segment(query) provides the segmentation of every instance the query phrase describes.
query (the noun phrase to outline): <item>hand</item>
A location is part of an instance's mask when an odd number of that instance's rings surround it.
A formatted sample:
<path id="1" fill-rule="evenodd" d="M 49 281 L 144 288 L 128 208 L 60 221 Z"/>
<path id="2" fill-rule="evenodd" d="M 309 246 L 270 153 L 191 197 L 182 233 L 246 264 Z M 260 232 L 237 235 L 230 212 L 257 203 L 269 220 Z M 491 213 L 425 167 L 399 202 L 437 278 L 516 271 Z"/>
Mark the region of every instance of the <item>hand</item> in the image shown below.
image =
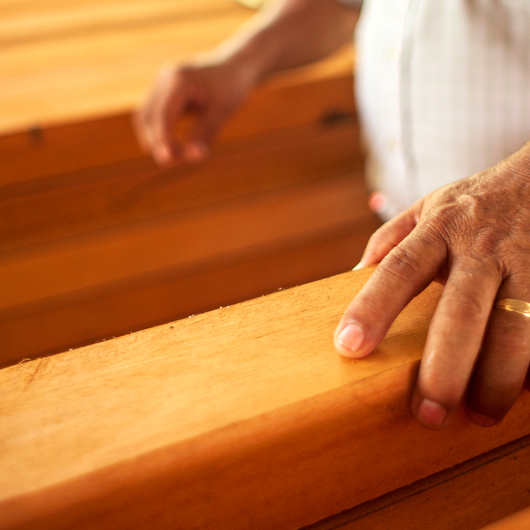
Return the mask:
<path id="1" fill-rule="evenodd" d="M 407 210 L 380 228 L 370 239 L 361 262 L 363 266 L 381 262 L 368 282 L 348 307 L 335 333 L 335 346 L 343 356 L 358 358 L 368 355 L 382 340 L 399 312 L 435 278 L 445 282 L 445 287 L 430 325 L 412 401 L 413 413 L 421 424 L 430 428 L 440 428 L 448 424 L 454 410 L 467 392 L 466 405 L 469 417 L 478 425 L 487 426 L 500 422 L 516 400 L 527 375 L 530 358 L 530 318 L 514 312 L 492 308 L 496 299 L 511 298 L 530 302 L 530 142 L 522 149 L 493 168 L 439 189 L 423 198 Z"/>
<path id="2" fill-rule="evenodd" d="M 248 75 L 233 62 L 216 60 L 212 57 L 199 62 L 173 67 L 166 67 L 160 71 L 154 87 L 147 101 L 139 110 L 134 119 L 137 135 L 144 150 L 151 153 L 158 164 L 165 165 L 185 160 L 191 162 L 200 161 L 206 157 L 214 137 L 222 125 L 244 100 L 252 88 Z M 187 139 L 176 138 L 174 131 L 175 123 L 187 112 L 195 113 L 195 121 Z"/>

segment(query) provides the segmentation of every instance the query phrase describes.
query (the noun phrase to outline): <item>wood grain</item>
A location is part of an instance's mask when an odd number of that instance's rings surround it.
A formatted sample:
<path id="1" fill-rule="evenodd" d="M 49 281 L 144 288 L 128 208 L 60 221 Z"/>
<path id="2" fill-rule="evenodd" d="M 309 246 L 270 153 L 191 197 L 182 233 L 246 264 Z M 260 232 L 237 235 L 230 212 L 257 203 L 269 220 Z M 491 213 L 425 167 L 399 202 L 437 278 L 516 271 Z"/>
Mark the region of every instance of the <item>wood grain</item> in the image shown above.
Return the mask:
<path id="1" fill-rule="evenodd" d="M 380 224 L 367 208 L 353 99 L 351 50 L 344 49 L 328 61 L 276 76 L 255 92 L 224 129 L 210 160 L 202 165 L 161 169 L 140 152 L 131 125 L 131 108 L 138 103 L 152 81 L 155 70 L 166 60 L 175 61 L 218 44 L 254 12 L 227 0 L 145 0 L 21 1 L 0 0 L 0 175 L 0 366 L 54 353 L 297 284 L 348 270 L 358 259 L 370 234 Z M 177 131 L 183 135 L 192 118 L 187 117 Z"/>
<path id="2" fill-rule="evenodd" d="M 355 198 L 350 185 L 351 177 L 346 175 L 323 182 L 311 182 L 299 189 L 289 188 L 255 196 L 246 196 L 244 200 L 224 201 L 213 205 L 204 212 L 199 209 L 151 218 L 142 222 L 116 226 L 103 231 L 84 234 L 10 252 L 0 258 L 0 276 L 4 285 L 0 293 L 0 310 L 46 298 L 188 263 L 197 263 L 223 253 L 232 253 L 254 245 L 267 245 L 279 240 L 286 240 L 304 237 L 331 227 L 341 228 L 355 222 L 359 213 L 352 210 Z"/>
<path id="3" fill-rule="evenodd" d="M 146 91 L 159 67 L 166 62 L 184 59 L 197 52 L 209 50 L 223 40 L 254 13 L 235 3 L 218 0 L 199 0 L 195 2 L 138 2 L 134 3 L 118 2 L 108 5 L 98 2 L 71 5 L 41 2 L 40 10 L 35 11 L 32 4 L 18 12 L 11 7 L 11 15 L 4 23 L 5 36 L 1 53 L 0 128 L 4 131 L 43 122 L 71 120 L 128 109 L 134 106 Z"/>
<path id="4" fill-rule="evenodd" d="M 346 304 L 367 278 L 371 271 L 353 272 L 71 352 L 0 370 L 0 428 L 2 448 L 0 455 L 0 527 L 5 528 L 233 528 L 296 529 L 454 465 L 528 433 L 528 394 L 524 394 L 502 424 L 486 431 L 472 424 L 459 412 L 449 429 L 433 433 L 418 426 L 409 413 L 408 399 L 426 331 L 441 288 L 433 284 L 401 314 L 376 354 L 363 361 L 346 361 L 335 354 L 330 337 Z"/>
<path id="5" fill-rule="evenodd" d="M 357 172 L 352 178 L 352 186 L 357 188 L 352 211 L 366 206 L 366 191 L 362 178 L 362 162 L 359 151 L 354 148 L 358 143 L 358 127 L 348 123 L 328 127 L 312 124 L 220 143 L 208 162 L 198 165 L 184 165 L 167 169 L 157 167 L 147 158 L 136 158 L 34 179 L 0 187 L 0 253 L 78 234 L 86 233 L 169 213 L 184 212 L 221 202 L 291 186 L 303 186 L 310 181 L 331 179 L 337 176 Z M 0 160 L 0 168 L 4 166 L 4 161 Z"/>

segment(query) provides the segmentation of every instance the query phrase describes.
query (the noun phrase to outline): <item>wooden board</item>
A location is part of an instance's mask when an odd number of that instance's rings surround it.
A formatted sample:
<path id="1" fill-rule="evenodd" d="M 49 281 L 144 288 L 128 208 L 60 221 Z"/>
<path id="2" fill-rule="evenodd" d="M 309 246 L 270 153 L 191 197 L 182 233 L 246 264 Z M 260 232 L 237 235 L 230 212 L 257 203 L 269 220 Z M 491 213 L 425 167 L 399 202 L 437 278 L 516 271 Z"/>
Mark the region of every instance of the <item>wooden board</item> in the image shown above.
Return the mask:
<path id="1" fill-rule="evenodd" d="M 530 528 L 530 509 L 526 509 L 512 516 L 506 518 L 493 524 L 487 526 L 483 530 L 526 530 Z"/>
<path id="2" fill-rule="evenodd" d="M 357 173 L 354 180 L 360 191 L 351 208 L 355 210 L 366 204 L 366 194 L 362 178 L 362 160 L 358 150 L 358 128 L 353 122 L 328 127 L 313 123 L 307 125 L 220 143 L 211 159 L 200 165 L 184 165 L 163 170 L 144 156 L 72 171 L 62 171 L 26 181 L 24 177 L 14 183 L 0 187 L 0 253 L 66 237 L 139 221 L 170 213 L 184 213 L 225 201 L 241 200 L 248 196 L 267 193 L 280 188 L 303 186 L 315 180 L 326 181 L 347 174 Z M 0 157 L 0 167 L 15 179 L 16 172 L 9 171 L 9 162 Z M 36 162 L 31 169 L 43 168 Z M 30 153 L 26 153 L 26 160 L 33 160 Z"/>
<path id="3" fill-rule="evenodd" d="M 374 218 L 366 217 L 340 231 L 332 230 L 296 241 L 282 241 L 272 247 L 256 248 L 232 255 L 223 255 L 203 263 L 154 272 L 145 276 L 120 280 L 112 284 L 105 284 L 97 288 L 55 297 L 0 312 L 1 360 L 0 366 L 14 364 L 24 359 L 47 355 L 122 335 L 177 318 L 182 318 L 261 295 L 342 272 L 351 268 L 351 264 L 359 261 L 364 243 L 376 227 Z"/>
<path id="4" fill-rule="evenodd" d="M 390 528 L 413 530 L 478 530 L 511 514 L 530 506 L 530 437 L 526 436 L 422 480 L 351 509 L 306 528 L 305 530 L 386 530 Z"/>
<path id="5" fill-rule="evenodd" d="M 155 171 L 155 165 L 141 153 L 131 125 L 131 111 L 126 113 L 50 126 L 29 128 L 26 132 L 0 135 L 0 159 L 2 166 L 0 177 L 0 196 L 11 194 L 25 183 L 30 186 L 44 178 L 129 160 L 133 160 L 145 170 Z M 318 125 L 323 129 L 333 124 L 333 117 L 344 117 L 346 123 L 354 121 L 353 80 L 350 63 L 341 72 L 341 76 L 329 77 L 323 71 L 313 78 L 302 77 L 289 82 L 290 75 L 280 76 L 277 83 L 266 85 L 258 89 L 221 132 L 216 152 L 221 154 L 246 149 L 249 144 L 274 142 L 274 136 L 268 140 L 267 133 L 293 128 Z M 250 137 L 246 142 L 239 140 Z"/>
<path id="6" fill-rule="evenodd" d="M 56 0 L 44 2 L 23 0 L 0 2 L 0 132 L 4 133 L 33 127 L 73 121 L 129 111 L 140 103 L 152 85 L 155 74 L 163 64 L 186 60 L 193 54 L 210 50 L 230 35 L 253 15 L 254 11 L 229 0 L 126 0 L 69 2 Z M 316 68 L 321 73 L 343 72 L 345 64 L 351 63 L 351 50 L 343 51 Z"/>
<path id="7" fill-rule="evenodd" d="M 337 356 L 332 343 L 333 330 L 345 306 L 371 272 L 360 270 L 74 351 L 0 370 L 0 528 L 171 528 L 296 529 L 430 475 L 530 433 L 528 418 L 530 400 L 525 392 L 502 424 L 486 430 L 473 425 L 460 410 L 449 429 L 435 432 L 422 429 L 410 415 L 408 401 L 427 327 L 442 287 L 434 283 L 401 314 L 376 354 L 363 361 L 349 361 Z"/>
<path id="8" fill-rule="evenodd" d="M 254 13 L 235 3 L 223 0 L 163 1 L 149 2 L 144 0 L 133 2 L 116 1 L 107 3 L 96 1 L 79 3 L 65 2 L 11 2 L 0 6 L 2 43 L 0 76 L 2 80 L 0 87 L 0 130 L 5 131 L 44 122 L 70 120 L 129 109 L 137 104 L 148 88 L 156 72 L 163 63 L 184 59 L 197 52 L 209 50 L 229 35 Z"/>

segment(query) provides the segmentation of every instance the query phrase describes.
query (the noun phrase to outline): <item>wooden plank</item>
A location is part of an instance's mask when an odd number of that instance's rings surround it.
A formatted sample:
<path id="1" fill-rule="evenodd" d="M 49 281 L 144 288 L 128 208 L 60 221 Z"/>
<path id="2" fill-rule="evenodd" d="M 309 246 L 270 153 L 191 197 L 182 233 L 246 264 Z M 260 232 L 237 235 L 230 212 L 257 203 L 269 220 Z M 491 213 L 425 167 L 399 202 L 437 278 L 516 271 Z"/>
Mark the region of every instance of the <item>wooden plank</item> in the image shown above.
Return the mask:
<path id="1" fill-rule="evenodd" d="M 16 362 L 23 358 L 52 353 L 138 329 L 270 292 L 276 289 L 306 282 L 350 269 L 359 259 L 370 235 L 380 224 L 367 207 L 362 175 L 330 178 L 272 192 L 214 204 L 207 208 L 185 211 L 175 217 L 164 217 L 153 225 L 153 221 L 89 234 L 3 254 L 1 261 L 3 293 L 12 301 L 0 313 L 0 366 Z M 150 245 L 157 240 L 161 242 L 147 251 L 146 243 Z M 145 232 L 146 238 L 142 244 L 137 237 Z M 122 252 L 126 246 L 132 253 L 128 257 Z M 167 229 L 176 234 L 167 237 Z M 105 249 L 100 245 L 108 239 Z"/>
<path id="2" fill-rule="evenodd" d="M 178 63 L 197 53 L 212 49 L 236 30 L 253 12 L 234 2 L 215 0 L 167 2 L 116 2 L 103 6 L 99 0 L 68 5 L 53 3 L 51 9 L 41 2 L 41 7 L 21 2 L 9 6 L 0 5 L 2 12 L 11 15 L 3 17 L 5 42 L 0 51 L 0 133 L 32 128 L 37 125 L 44 126 L 130 111 L 142 101 L 152 84 L 157 70 L 165 63 Z M 344 49 L 333 57 L 301 72 L 287 75 L 292 81 L 301 75 L 306 78 L 341 75 L 351 69 L 351 50 Z"/>
<path id="3" fill-rule="evenodd" d="M 295 529 L 454 465 L 529 433 L 528 414 L 530 400 L 525 392 L 502 424 L 485 430 L 471 423 L 460 410 L 449 428 L 435 432 L 421 428 L 410 415 L 408 400 L 429 321 L 442 287 L 434 284 L 411 302 L 392 327 L 383 344 L 371 358 L 357 362 L 340 358 L 332 348 L 332 332 L 346 304 L 371 273 L 360 270 L 75 351 L 0 370 L 0 429 L 2 444 L 0 455 L 0 526 L 4 528 L 99 528 L 170 528 Z"/>
<path id="4" fill-rule="evenodd" d="M 358 142 L 358 128 L 350 123 L 332 127 L 309 126 L 223 143 L 209 161 L 199 165 L 182 165 L 175 168 L 161 169 L 145 158 L 139 158 L 0 187 L 0 252 L 40 243 L 51 240 L 173 212 L 189 210 L 217 202 L 318 179 L 325 179 L 358 170 L 355 180 L 362 180 L 360 155 L 353 148 Z M 365 200 L 364 183 L 359 195 Z"/>
<path id="5" fill-rule="evenodd" d="M 4 47 L 32 43 L 63 40 L 75 35 L 86 34 L 94 36 L 103 32 L 129 31 L 150 28 L 154 25 L 162 25 L 169 19 L 173 19 L 182 24 L 196 24 L 201 21 L 226 15 L 234 16 L 237 12 L 238 16 L 251 15 L 251 11 L 246 13 L 229 1 L 220 2 L 216 0 L 181 0 L 177 2 L 169 0 L 147 0 L 117 1 L 86 0 L 74 2 L 41 1 L 31 2 L 0 2 L 0 9 L 3 15 L 0 21 L 0 46 Z"/>
<path id="6" fill-rule="evenodd" d="M 208 9 L 193 23 L 185 24 L 187 17 L 172 16 L 158 17 L 150 24 L 143 23 L 141 12 L 136 14 L 137 23 L 127 22 L 127 12 L 119 13 L 118 19 L 98 32 L 68 32 L 57 39 L 35 40 L 28 39 L 3 47 L 1 55 L 0 113 L 2 117 L 0 127 L 3 131 L 39 121 L 69 120 L 106 113 L 133 107 L 145 92 L 161 64 L 184 59 L 197 52 L 209 50 L 223 40 L 250 17 L 253 12 L 235 3 L 217 0 L 216 16 L 208 18 Z M 215 2 L 207 2 L 210 10 Z M 39 24 L 35 24 L 34 31 L 39 31 Z M 182 2 L 174 2 L 178 9 Z M 47 27 L 43 24 L 40 31 Z"/>
<path id="7" fill-rule="evenodd" d="M 409 530 L 479 530 L 489 523 L 493 523 L 530 505 L 530 437 L 527 436 L 446 470 L 357 507 L 310 526 L 304 530 L 385 530 L 391 528 L 401 528 Z"/>
<path id="8" fill-rule="evenodd" d="M 205 262 L 197 262 L 171 269 L 157 270 L 149 274 L 101 285 L 96 288 L 81 290 L 0 311 L 0 367 L 15 364 L 21 360 L 56 353 L 207 311 L 269 293 L 350 270 L 359 260 L 370 236 L 380 224 L 374 215 L 368 214 L 349 226 L 313 234 L 302 239 L 280 241 L 272 246 L 246 248 L 244 252 L 220 255 Z"/>
<path id="9" fill-rule="evenodd" d="M 131 117 L 129 113 L 73 123 L 32 129 L 25 132 L 0 136 L 0 194 L 2 187 L 49 176 L 141 157 L 137 141 L 131 126 Z M 225 148 L 223 141 L 250 135 L 262 135 L 267 132 L 321 122 L 328 115 L 339 112 L 347 117 L 353 115 L 354 109 L 351 71 L 338 78 L 323 78 L 312 80 L 300 79 L 296 82 L 279 85 L 268 85 L 255 92 L 247 103 L 225 127 L 219 137 L 221 151 L 234 148 L 229 141 Z M 141 163 L 152 170 L 156 167 L 146 160 Z"/>
<path id="10" fill-rule="evenodd" d="M 506 518 L 493 524 L 484 527 L 484 530 L 526 530 L 530 528 L 530 509 L 526 509 L 512 516 Z"/>
<path id="11" fill-rule="evenodd" d="M 213 204 L 207 207 L 155 217 L 135 223 L 130 223 L 12 251 L 0 256 L 0 275 L 2 286 L 0 293 L 0 310 L 27 303 L 167 268 L 196 263 L 223 253 L 240 251 L 253 246 L 269 245 L 277 241 L 303 237 L 325 230 L 347 226 L 356 221 L 362 213 L 353 205 L 363 205 L 367 213 L 366 199 L 357 194 L 350 175 L 342 175 L 322 181 L 311 181 L 302 186 L 288 187 Z"/>

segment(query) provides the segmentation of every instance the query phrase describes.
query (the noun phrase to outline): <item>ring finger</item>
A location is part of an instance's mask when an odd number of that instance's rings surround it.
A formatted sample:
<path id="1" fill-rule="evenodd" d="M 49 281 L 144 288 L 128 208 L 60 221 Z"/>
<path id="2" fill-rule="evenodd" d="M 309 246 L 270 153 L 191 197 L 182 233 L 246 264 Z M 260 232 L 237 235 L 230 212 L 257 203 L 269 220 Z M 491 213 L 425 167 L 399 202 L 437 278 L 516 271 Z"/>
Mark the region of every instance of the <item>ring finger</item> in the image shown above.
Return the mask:
<path id="1" fill-rule="evenodd" d="M 530 310 L 530 297 L 519 294 L 526 292 L 528 287 L 510 277 L 503 284 L 499 290 L 496 303 L 492 311 L 485 337 L 469 387 L 467 399 L 467 408 L 470 418 L 476 423 L 483 426 L 493 425 L 501 421 L 516 400 L 524 383 L 530 361 L 530 317 L 521 313 L 519 306 Z M 520 300 L 524 303 L 515 305 L 509 301 L 504 308 L 497 307 L 500 300 Z"/>

